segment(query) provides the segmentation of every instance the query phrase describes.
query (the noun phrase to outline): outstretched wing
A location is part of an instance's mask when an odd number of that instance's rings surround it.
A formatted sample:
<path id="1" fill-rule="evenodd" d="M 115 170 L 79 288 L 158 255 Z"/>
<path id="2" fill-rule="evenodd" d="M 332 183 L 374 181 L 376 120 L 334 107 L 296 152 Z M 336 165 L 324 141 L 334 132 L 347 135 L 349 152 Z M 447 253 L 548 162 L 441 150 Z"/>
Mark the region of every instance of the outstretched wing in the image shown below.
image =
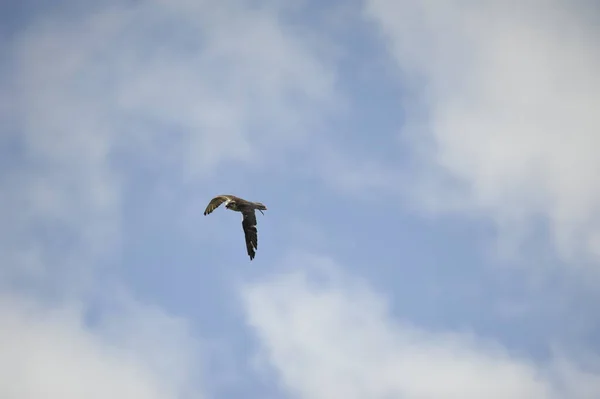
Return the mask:
<path id="1" fill-rule="evenodd" d="M 248 210 L 243 212 L 243 216 L 242 225 L 245 236 L 245 240 L 248 254 L 251 261 L 255 256 L 255 251 L 257 248 L 257 230 L 256 226 L 257 222 L 256 217 L 254 210 Z"/>
<path id="2" fill-rule="evenodd" d="M 208 215 L 212 212 L 224 202 L 228 200 L 231 200 L 231 197 L 227 195 L 221 195 L 214 197 L 209 203 L 204 211 L 204 215 Z"/>

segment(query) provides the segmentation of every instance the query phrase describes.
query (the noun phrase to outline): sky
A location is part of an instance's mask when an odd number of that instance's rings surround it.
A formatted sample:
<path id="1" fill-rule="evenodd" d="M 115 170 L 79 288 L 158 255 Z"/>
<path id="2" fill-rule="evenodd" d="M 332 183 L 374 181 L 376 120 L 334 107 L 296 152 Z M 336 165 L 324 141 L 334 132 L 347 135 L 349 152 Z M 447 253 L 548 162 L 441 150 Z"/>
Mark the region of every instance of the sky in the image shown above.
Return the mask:
<path id="1" fill-rule="evenodd" d="M 142 399 L 481 399 L 593 399 L 600 397 L 600 194 L 600 46 L 600 8 L 591 0 L 480 1 L 386 0 L 321 1 L 221 0 L 56 1 L 2 1 L 0 12 L 0 394 L 5 399 L 89 398 Z M 230 193 L 268 206 L 266 213 L 257 215 L 259 244 L 254 261 L 246 254 L 240 215 L 221 207 L 207 217 L 202 214 L 211 197 Z"/>

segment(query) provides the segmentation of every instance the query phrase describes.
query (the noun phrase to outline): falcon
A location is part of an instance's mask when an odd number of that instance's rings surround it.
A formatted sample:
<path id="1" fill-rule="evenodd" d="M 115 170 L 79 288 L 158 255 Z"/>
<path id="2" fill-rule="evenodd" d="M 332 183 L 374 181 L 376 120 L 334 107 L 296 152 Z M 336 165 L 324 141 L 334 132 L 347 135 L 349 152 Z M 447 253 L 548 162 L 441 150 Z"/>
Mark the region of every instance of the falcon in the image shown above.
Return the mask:
<path id="1" fill-rule="evenodd" d="M 267 210 L 266 206 L 259 202 L 253 202 L 242 199 L 233 195 L 218 195 L 211 200 L 204 211 L 205 216 L 212 212 L 223 203 L 225 203 L 225 207 L 230 210 L 243 213 L 242 227 L 245 235 L 245 238 L 247 252 L 251 261 L 255 256 L 255 251 L 257 248 L 257 230 L 256 226 L 257 222 L 255 212 L 256 209 L 260 211 L 264 216 L 263 210 Z"/>

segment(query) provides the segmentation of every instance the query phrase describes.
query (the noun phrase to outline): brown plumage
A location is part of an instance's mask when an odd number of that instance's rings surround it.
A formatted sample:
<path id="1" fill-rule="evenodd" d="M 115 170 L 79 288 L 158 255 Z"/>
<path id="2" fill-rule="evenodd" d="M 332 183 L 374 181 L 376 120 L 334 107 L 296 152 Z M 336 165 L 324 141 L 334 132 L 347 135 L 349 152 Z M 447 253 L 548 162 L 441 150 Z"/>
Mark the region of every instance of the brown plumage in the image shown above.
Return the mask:
<path id="1" fill-rule="evenodd" d="M 255 251 L 257 248 L 258 239 L 256 226 L 257 222 L 255 212 L 256 208 L 263 214 L 262 210 L 267 210 L 266 206 L 259 202 L 253 202 L 231 195 L 220 195 L 213 198 L 209 203 L 204 211 L 204 215 L 208 215 L 223 203 L 225 202 L 226 208 L 234 211 L 241 212 L 243 216 L 242 225 L 245 237 L 247 252 L 251 261 L 255 256 Z"/>

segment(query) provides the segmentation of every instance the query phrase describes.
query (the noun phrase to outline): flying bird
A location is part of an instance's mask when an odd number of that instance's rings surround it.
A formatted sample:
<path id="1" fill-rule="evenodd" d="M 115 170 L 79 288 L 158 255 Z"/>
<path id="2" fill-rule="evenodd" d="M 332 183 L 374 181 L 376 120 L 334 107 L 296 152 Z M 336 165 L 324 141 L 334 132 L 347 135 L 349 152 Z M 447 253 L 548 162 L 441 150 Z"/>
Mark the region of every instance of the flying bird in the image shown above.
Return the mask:
<path id="1" fill-rule="evenodd" d="M 257 248 L 258 237 L 257 239 L 257 230 L 256 226 L 257 222 L 255 212 L 256 209 L 260 211 L 264 216 L 263 210 L 267 210 L 266 206 L 259 202 L 253 202 L 242 199 L 233 195 L 218 195 L 211 200 L 204 211 L 204 215 L 208 215 L 223 203 L 225 202 L 225 207 L 233 211 L 240 212 L 243 214 L 242 226 L 245 236 L 247 252 L 251 261 L 255 256 L 255 251 Z"/>

